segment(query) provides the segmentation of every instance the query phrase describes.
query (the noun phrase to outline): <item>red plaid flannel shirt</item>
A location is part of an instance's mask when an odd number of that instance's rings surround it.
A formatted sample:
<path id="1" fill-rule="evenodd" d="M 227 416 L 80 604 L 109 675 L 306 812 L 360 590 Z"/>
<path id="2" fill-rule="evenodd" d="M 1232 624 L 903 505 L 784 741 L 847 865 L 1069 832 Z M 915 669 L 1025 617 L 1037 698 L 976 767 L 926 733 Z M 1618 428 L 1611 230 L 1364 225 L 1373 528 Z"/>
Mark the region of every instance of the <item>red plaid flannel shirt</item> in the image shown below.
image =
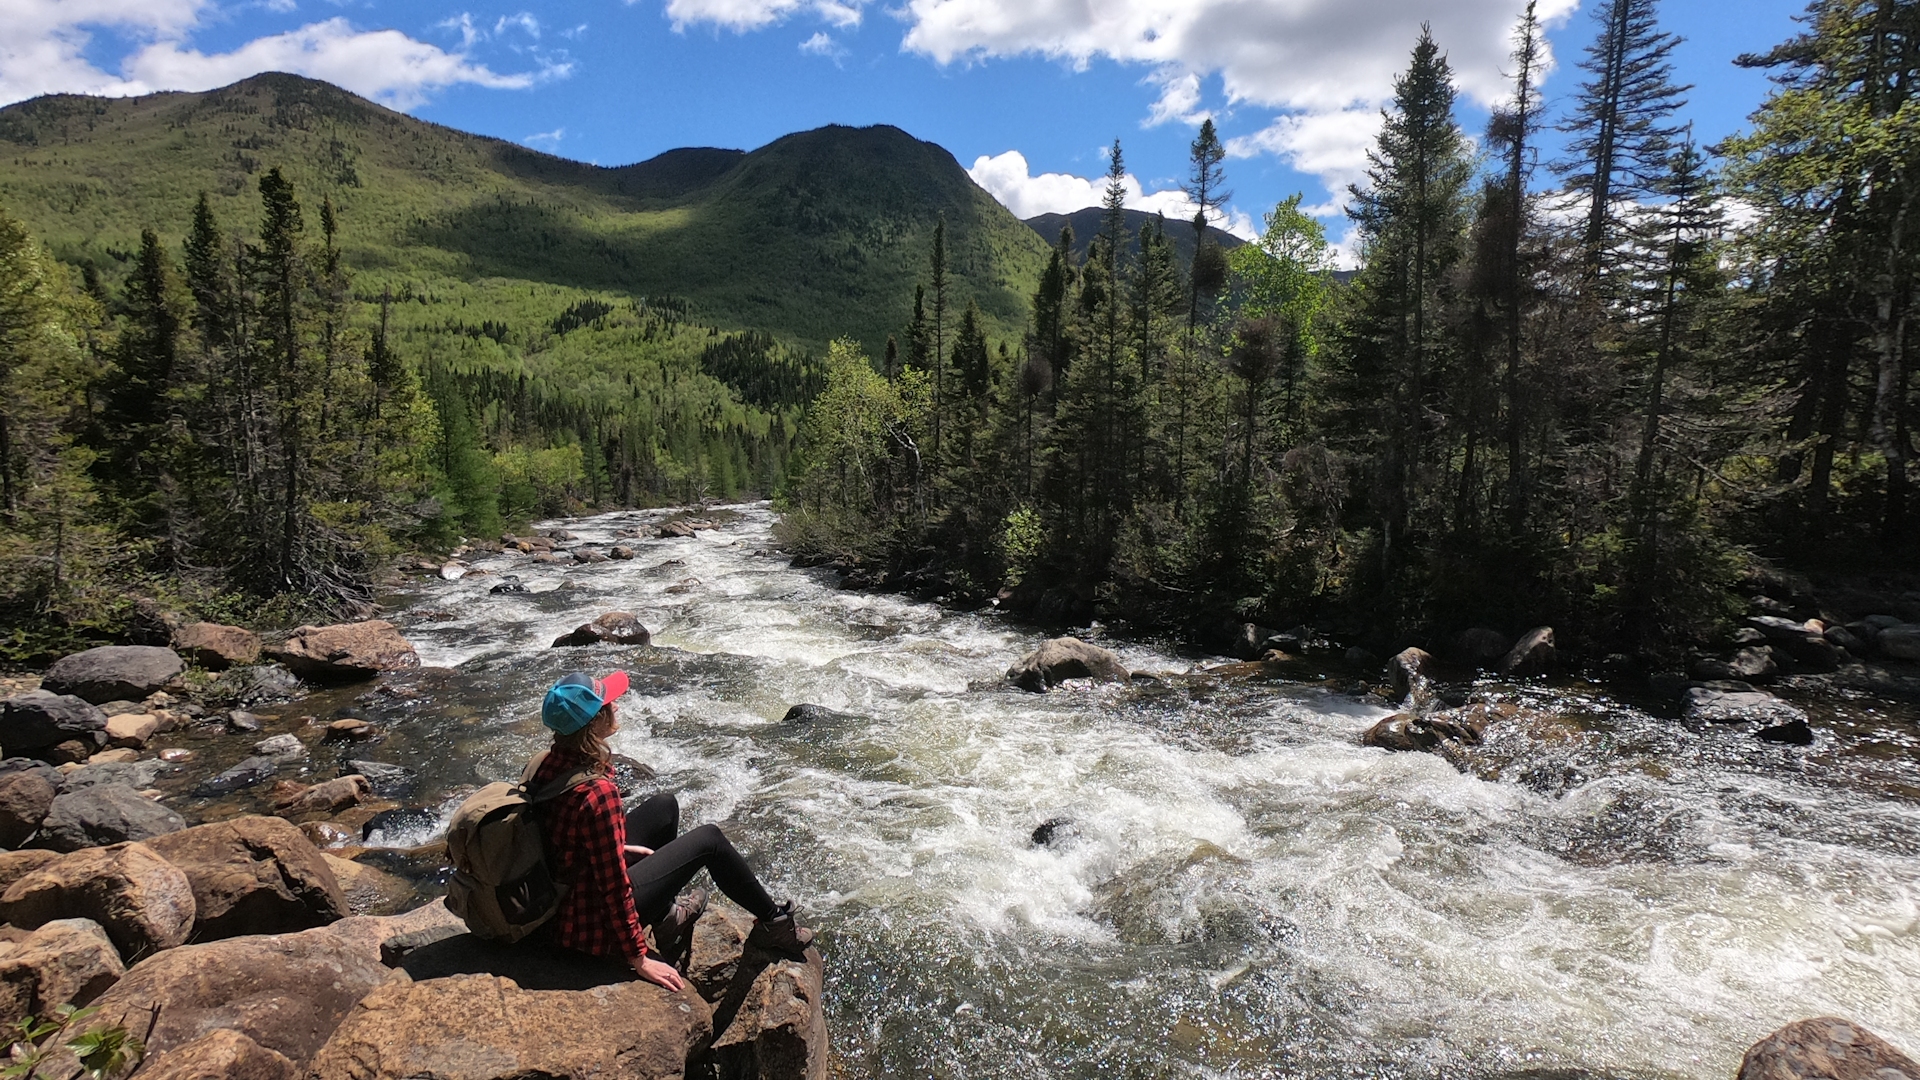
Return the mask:
<path id="1" fill-rule="evenodd" d="M 556 879 L 570 886 L 552 922 L 557 944 L 597 956 L 623 955 L 631 961 L 646 955 L 645 937 L 634 902 L 625 859 L 625 817 L 618 789 L 611 777 L 603 775 L 582 784 L 542 805 L 541 817 L 549 859 Z M 590 757 L 557 747 L 550 752 L 528 786 L 533 790 L 593 763 Z"/>

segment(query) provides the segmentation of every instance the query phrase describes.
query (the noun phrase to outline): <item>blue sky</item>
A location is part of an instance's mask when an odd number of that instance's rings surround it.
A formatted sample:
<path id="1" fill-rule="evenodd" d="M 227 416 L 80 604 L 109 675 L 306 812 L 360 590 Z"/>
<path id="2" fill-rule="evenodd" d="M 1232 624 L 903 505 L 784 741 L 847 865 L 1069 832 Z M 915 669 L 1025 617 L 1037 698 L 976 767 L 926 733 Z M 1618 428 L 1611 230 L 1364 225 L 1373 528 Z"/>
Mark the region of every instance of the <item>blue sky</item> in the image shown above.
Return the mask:
<path id="1" fill-rule="evenodd" d="M 331 80 L 427 119 L 603 164 L 623 164 L 688 144 L 753 149 L 785 133 L 830 124 L 890 123 L 946 147 L 985 187 L 1022 216 L 1094 202 L 1107 146 L 1118 137 L 1143 208 L 1182 211 L 1177 188 L 1198 118 L 1211 114 L 1230 144 L 1231 226 L 1248 233 L 1265 209 L 1298 190 L 1343 235 L 1337 197 L 1361 167 L 1376 115 L 1424 20 L 1457 69 L 1464 126 L 1476 133 L 1501 88 L 1516 0 L 631 0 L 410 0 L 0 0 L 0 103 L 54 91 L 120 94 L 216 87 L 261 70 L 291 70 Z M 1767 91 L 1763 75 L 1733 67 L 1734 55 L 1768 47 L 1793 33 L 1803 0 L 1664 0 L 1663 23 L 1686 39 L 1677 56 L 1678 76 L 1695 85 L 1687 115 L 1708 142 L 1737 130 Z M 1550 109 L 1565 105 L 1578 83 L 1577 59 L 1592 35 L 1591 0 L 1539 0 L 1558 65 L 1545 84 Z"/>

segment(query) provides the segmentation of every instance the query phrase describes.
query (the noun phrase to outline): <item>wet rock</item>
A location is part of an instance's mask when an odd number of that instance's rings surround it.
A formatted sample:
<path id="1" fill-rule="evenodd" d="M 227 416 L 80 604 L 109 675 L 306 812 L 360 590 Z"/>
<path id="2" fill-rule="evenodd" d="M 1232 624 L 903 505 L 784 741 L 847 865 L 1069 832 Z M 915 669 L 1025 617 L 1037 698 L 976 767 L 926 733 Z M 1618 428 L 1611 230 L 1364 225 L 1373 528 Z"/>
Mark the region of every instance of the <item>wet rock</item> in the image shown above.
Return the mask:
<path id="1" fill-rule="evenodd" d="M 1811 745 L 1814 740 L 1813 732 L 1805 719 L 1793 719 L 1781 724 L 1764 728 L 1756 733 L 1756 737 L 1764 741 L 1781 744 L 1803 746 Z"/>
<path id="2" fill-rule="evenodd" d="M 809 948 L 801 959 L 766 952 L 746 944 L 754 920 L 730 903 L 714 903 L 696 924 L 687 967 L 688 981 L 714 1006 L 712 1042 L 709 1055 L 713 1069 L 721 1076 L 825 1078 L 827 1071 L 827 1033 L 823 1003 L 823 964 L 819 952 Z"/>
<path id="3" fill-rule="evenodd" d="M 186 822 L 178 813 L 144 796 L 133 787 L 119 783 L 105 783 L 64 791 L 53 800 L 40 828 L 37 844 L 62 852 L 154 838 L 186 828 Z"/>
<path id="4" fill-rule="evenodd" d="M 1551 671 L 1558 662 L 1553 629 L 1544 626 L 1531 629 L 1521 636 L 1514 646 L 1500 662 L 1497 668 L 1501 675 L 1520 676 L 1543 674 Z"/>
<path id="5" fill-rule="evenodd" d="M 417 896 L 412 884 L 394 874 L 345 858 L 322 852 L 322 856 L 338 882 L 349 909 L 356 915 L 393 913 L 400 910 Z"/>
<path id="6" fill-rule="evenodd" d="M 308 755 L 308 750 L 304 743 L 293 733 L 283 733 L 255 743 L 254 749 L 256 754 L 273 757 L 277 759 L 300 758 Z"/>
<path id="7" fill-rule="evenodd" d="M 1436 661 L 1432 655 L 1416 647 L 1408 647 L 1388 660 L 1385 668 L 1395 700 L 1401 702 L 1423 702 L 1431 696 L 1431 682 Z"/>
<path id="8" fill-rule="evenodd" d="M 1740 650 L 1728 660 L 1706 659 L 1693 665 L 1693 675 L 1704 680 L 1738 679 L 1748 681 L 1761 681 L 1770 679 L 1781 670 L 1770 649 L 1751 646 Z"/>
<path id="9" fill-rule="evenodd" d="M 508 977 L 472 974 L 390 983 L 372 991 L 354 1007 L 311 1062 L 310 1080 L 401 1080 L 429 1076 L 444 1080 L 521 1080 L 532 1077 L 681 1078 L 688 1070 L 689 1061 L 707 1042 L 712 1033 L 710 1007 L 689 989 L 674 995 L 640 981 L 615 982 L 587 990 L 527 990 Z"/>
<path id="10" fill-rule="evenodd" d="M 1474 627 L 1457 634 L 1451 644 L 1451 654 L 1458 663 L 1478 669 L 1493 670 L 1510 650 L 1513 643 L 1499 631 L 1483 627 Z"/>
<path id="11" fill-rule="evenodd" d="M 173 634 L 173 648 L 199 666 L 211 671 L 222 671 L 231 667 L 256 663 L 261 651 L 261 642 L 257 635 L 243 628 L 199 621 L 182 627 Z"/>
<path id="12" fill-rule="evenodd" d="M 160 731 L 162 725 L 159 717 L 149 713 L 125 713 L 109 716 L 104 730 L 107 737 L 108 745 L 112 747 L 137 749 L 144 748 L 154 735 Z"/>
<path id="13" fill-rule="evenodd" d="M 1828 626 L 1822 634 L 1830 643 L 1856 657 L 1871 656 L 1876 647 L 1874 642 L 1877 638 L 1877 634 L 1872 638 L 1859 633 L 1849 625 Z"/>
<path id="14" fill-rule="evenodd" d="M 1878 650 L 1887 658 L 1920 662 L 1920 625 L 1898 624 L 1881 629 L 1876 642 Z M 0 739 L 0 745 L 6 745 L 4 741 Z"/>
<path id="15" fill-rule="evenodd" d="M 1078 837 L 1080 833 L 1078 826 L 1070 817 L 1053 817 L 1035 827 L 1030 836 L 1030 847 L 1046 847 Z"/>
<path id="16" fill-rule="evenodd" d="M 1378 656 L 1365 648 L 1358 646 L 1353 646 L 1344 651 L 1342 658 L 1344 663 L 1355 669 L 1366 670 L 1374 668 L 1381 663 Z"/>
<path id="17" fill-rule="evenodd" d="M 614 781 L 623 798 L 630 798 L 642 788 L 653 784 L 656 778 L 656 772 L 651 766 L 625 755 L 613 754 L 611 760 Z"/>
<path id="18" fill-rule="evenodd" d="M 1752 690 L 1727 690 L 1698 685 L 1687 692 L 1684 707 L 1685 720 L 1698 723 L 1728 723 L 1757 722 L 1771 726 L 1797 720 L 1804 722 L 1807 717 L 1799 709 L 1768 693 Z"/>
<path id="19" fill-rule="evenodd" d="M 344 775 L 358 774 L 366 777 L 374 794 L 384 798 L 402 798 L 411 793 L 418 780 L 417 774 L 411 770 L 401 766 L 366 760 L 350 759 L 342 762 L 340 773 Z"/>
<path id="20" fill-rule="evenodd" d="M 63 918 L 46 922 L 20 942 L 0 945 L 0 1024 L 10 1028 L 27 1016 L 47 1017 L 58 1005 L 86 1006 L 123 977 L 126 968 L 103 927 L 87 918 Z"/>
<path id="21" fill-rule="evenodd" d="M 493 586 L 488 592 L 495 595 L 524 594 L 529 591 L 525 585 L 517 581 L 504 581 Z"/>
<path id="22" fill-rule="evenodd" d="M 1432 750 L 1447 742 L 1462 747 L 1477 746 L 1482 742 L 1487 728 L 1497 722 L 1512 720 L 1521 715 L 1519 706 L 1509 703 L 1473 704 L 1423 716 L 1401 713 L 1382 719 L 1363 734 L 1361 742 L 1365 745 L 1396 751 Z"/>
<path id="23" fill-rule="evenodd" d="M 124 699 L 139 700 L 160 689 L 185 670 L 185 662 L 172 649 L 158 646 L 104 646 L 65 656 L 49 668 L 42 680 L 42 688 L 57 694 L 70 694 L 95 703 Z"/>
<path id="24" fill-rule="evenodd" d="M 122 958 L 135 959 L 182 944 L 193 927 L 195 911 L 193 893 L 186 874 L 145 845 L 135 842 L 77 851 L 48 863 L 19 878 L 0 895 L 0 919 L 29 930 L 60 918 L 87 918 L 101 925 Z"/>
<path id="25" fill-rule="evenodd" d="M 45 776 L 33 771 L 18 771 L 0 775 L 0 847 L 17 848 L 36 832 L 50 809 L 56 795 L 56 788 Z"/>
<path id="26" fill-rule="evenodd" d="M 0 745 L 10 754 L 38 755 L 34 753 L 70 741 L 80 741 L 96 749 L 105 745 L 107 717 L 102 711 L 78 696 L 54 693 L 44 688 L 8 698 L 0 703 Z"/>
<path id="27" fill-rule="evenodd" d="M 160 1007 L 148 1051 L 157 1055 L 183 1047 L 213 1030 L 233 1030 L 303 1067 L 356 1003 L 389 978 L 389 973 L 365 947 L 329 928 L 296 934 L 249 936 L 171 949 L 134 966 L 123 979 L 98 1000 L 98 1023 L 124 1023 L 134 1030 L 145 1030 L 156 1006 Z"/>
<path id="28" fill-rule="evenodd" d="M 418 655 L 411 644 L 387 621 L 371 620 L 356 623 L 300 627 L 283 643 L 265 650 L 268 656 L 282 663 L 301 678 L 326 682 L 352 681 L 370 678 L 382 672 L 420 667 Z"/>
<path id="29" fill-rule="evenodd" d="M 1849 1021 L 1831 1016 L 1792 1022 L 1753 1045 L 1745 1055 L 1735 1080 L 1920 1080 L 1920 1064 L 1869 1030 Z"/>
<path id="30" fill-rule="evenodd" d="M 1126 683 L 1130 674 L 1113 652 L 1070 636 L 1047 639 L 1039 648 L 1023 657 L 1006 671 L 1006 679 L 1022 689 L 1032 692 L 1043 692 L 1069 679 L 1088 678 L 1101 682 Z"/>
<path id="31" fill-rule="evenodd" d="M 297 785 L 294 790 L 276 794 L 275 806 L 281 813 L 294 817 L 316 814 L 328 814 L 357 805 L 371 797 L 370 783 L 365 776 L 354 774 L 339 777 L 309 786 Z"/>
<path id="32" fill-rule="evenodd" d="M 582 548 L 574 551 L 574 562 L 581 564 L 605 563 L 610 561 L 608 556 L 600 552 Z"/>
<path id="33" fill-rule="evenodd" d="M 272 778 L 278 771 L 278 764 L 273 758 L 264 756 L 251 756 L 216 775 L 201 782 L 194 790 L 197 796 L 210 797 L 227 794 L 256 786 Z"/>
<path id="34" fill-rule="evenodd" d="M 681 580 L 663 590 L 664 593 L 672 595 L 682 595 L 690 593 L 698 589 L 702 583 L 698 578 L 689 577 Z"/>
<path id="35" fill-rule="evenodd" d="M 1255 660 L 1267 649 L 1266 643 L 1269 638 L 1277 635 L 1278 631 L 1249 622 L 1232 625 L 1229 637 L 1229 649 L 1232 654 L 1242 660 Z"/>
<path id="36" fill-rule="evenodd" d="M 367 741 L 377 738 L 380 733 L 374 725 L 365 720 L 351 717 L 329 722 L 322 741 L 331 742 L 358 742 Z"/>
<path id="37" fill-rule="evenodd" d="M 253 815 L 182 830 L 147 842 L 150 849 L 185 872 L 192 886 L 196 911 L 194 938 L 201 941 L 246 935 L 283 933 L 324 925 L 345 916 L 348 907 L 338 883 L 321 853 L 296 826 L 280 818 Z"/>
<path id="38" fill-rule="evenodd" d="M 189 748 L 163 748 L 157 753 L 160 761 L 171 764 L 183 763 L 191 760 L 196 756 L 194 751 Z"/>
<path id="39" fill-rule="evenodd" d="M 552 647 L 571 647 L 610 644 L 628 646 L 644 646 L 650 642 L 650 634 L 635 616 L 623 610 L 603 614 L 592 621 L 581 625 L 569 633 L 555 638 Z"/>
<path id="40" fill-rule="evenodd" d="M 286 1056 L 262 1046 L 241 1032 L 229 1029 L 216 1029 L 173 1049 L 149 1058 L 140 1068 L 140 1080 L 296 1080 L 297 1068 Z"/>
<path id="41" fill-rule="evenodd" d="M 261 731 L 263 724 L 263 719 L 257 715 L 243 710 L 232 710 L 227 716 L 226 725 L 230 731 L 241 733 L 249 733 Z"/>
<path id="42" fill-rule="evenodd" d="M 614 545 L 608 552 L 610 558 L 619 561 L 628 561 L 637 557 L 634 548 L 622 545 Z"/>
<path id="43" fill-rule="evenodd" d="M 352 845 L 356 845 L 361 838 L 358 832 L 350 830 L 335 822 L 329 821 L 309 821 L 299 826 L 303 834 L 319 849 L 343 848 Z"/>
<path id="44" fill-rule="evenodd" d="M 663 539 L 684 538 L 691 538 L 695 536 L 696 529 L 694 523 L 687 519 L 676 519 L 663 524 L 658 528 L 656 536 Z"/>
<path id="45" fill-rule="evenodd" d="M 388 846 L 393 846 L 397 837 L 404 833 L 424 833 L 431 830 L 437 822 L 436 816 L 429 811 L 412 808 L 400 808 L 380 812 L 369 819 L 361 829 L 362 839 L 371 843 L 378 834 Z"/>
<path id="46" fill-rule="evenodd" d="M 790 707 L 782 718 L 782 723 L 805 724 L 860 721 L 864 718 L 848 713 L 838 711 L 814 704 L 802 703 Z"/>

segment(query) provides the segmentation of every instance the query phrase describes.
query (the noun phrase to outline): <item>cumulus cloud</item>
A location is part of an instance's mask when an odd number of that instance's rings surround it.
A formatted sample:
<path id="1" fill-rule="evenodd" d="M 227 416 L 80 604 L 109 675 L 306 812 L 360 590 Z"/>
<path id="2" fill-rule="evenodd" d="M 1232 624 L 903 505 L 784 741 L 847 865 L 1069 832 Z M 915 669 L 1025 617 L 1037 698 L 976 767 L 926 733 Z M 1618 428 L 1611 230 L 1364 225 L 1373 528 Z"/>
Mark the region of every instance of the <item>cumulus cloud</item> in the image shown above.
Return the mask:
<path id="1" fill-rule="evenodd" d="M 482 33 L 466 15 L 442 24 L 462 34 L 461 50 L 450 52 L 391 29 L 363 31 L 339 17 L 247 42 L 228 52 L 204 52 L 190 46 L 191 35 L 215 9 L 209 0 L 0 0 L 0 25 L 8 29 L 0 44 L 0 104 L 48 93 L 72 93 L 120 96 L 167 90 L 206 90 L 266 71 L 286 71 L 323 79 L 402 109 L 416 106 L 437 90 L 463 83 L 503 89 L 523 88 L 569 73 L 565 62 L 545 62 L 534 72 L 501 74 L 472 59 L 465 51 Z M 141 43 L 120 61 L 118 75 L 99 69 L 86 56 L 94 33 L 104 29 Z M 531 30 L 518 15 L 502 21 Z"/>
<path id="2" fill-rule="evenodd" d="M 740 32 L 760 29 L 801 13 L 811 14 L 843 29 L 857 26 L 862 20 L 864 7 L 868 0 L 667 0 L 665 11 L 676 30 L 683 30 L 689 25 L 707 23 Z M 638 0 L 626 0 L 630 5 Z"/>
<path id="3" fill-rule="evenodd" d="M 816 31 L 812 36 L 800 43 L 799 51 L 806 54 L 824 57 L 833 60 L 837 65 L 849 52 L 829 35 L 822 31 Z"/>
<path id="4" fill-rule="evenodd" d="M 973 180 L 1012 212 L 1023 219 L 1046 213 L 1069 213 L 1100 204 L 1105 196 L 1106 177 L 1088 178 L 1065 173 L 1032 174 L 1028 161 L 1019 150 L 1010 150 L 998 155 L 978 157 L 968 172 Z M 1191 221 L 1196 207 L 1181 189 L 1175 188 L 1146 192 L 1133 174 L 1124 175 L 1127 208 L 1165 215 L 1169 220 Z M 1234 212 L 1227 221 L 1215 223 L 1233 234 L 1251 239 L 1256 233 L 1254 223 L 1247 214 Z"/>

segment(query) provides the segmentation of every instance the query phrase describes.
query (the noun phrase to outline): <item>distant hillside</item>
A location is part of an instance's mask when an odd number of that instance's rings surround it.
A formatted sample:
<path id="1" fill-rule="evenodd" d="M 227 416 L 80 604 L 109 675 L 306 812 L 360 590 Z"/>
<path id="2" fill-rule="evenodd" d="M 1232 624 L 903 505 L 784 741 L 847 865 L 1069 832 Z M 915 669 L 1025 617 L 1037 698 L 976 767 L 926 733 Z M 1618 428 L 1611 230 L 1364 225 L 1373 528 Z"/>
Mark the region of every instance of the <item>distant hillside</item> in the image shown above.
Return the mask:
<path id="1" fill-rule="evenodd" d="M 1056 245 L 1063 225 L 1070 225 L 1074 235 L 1073 251 L 1079 258 L 1085 258 L 1093 237 L 1100 229 L 1104 211 L 1101 207 L 1089 207 L 1069 214 L 1048 213 L 1025 219 L 1025 223 L 1037 233 L 1049 247 Z M 1183 266 L 1191 262 L 1195 245 L 1192 221 L 1168 219 L 1165 224 Z M 1138 237 L 1143 226 L 1158 215 L 1129 209 L 1124 212 L 1130 252 L 1138 252 Z M 1216 227 L 1208 226 L 1208 236 L 1223 249 L 1230 249 L 1243 245 L 1246 241 Z"/>
<path id="2" fill-rule="evenodd" d="M 1017 333 L 1046 255 L 1046 244 L 970 180 L 949 152 L 890 127 L 830 127 L 788 136 L 752 152 L 705 148 L 678 149 L 634 165 L 605 169 L 420 121 L 316 80 L 268 73 L 207 93 L 165 93 L 121 100 L 56 94 L 0 109 L 0 201 L 67 261 L 95 264 L 111 279 L 136 249 L 142 224 L 177 242 L 198 192 L 207 191 L 227 228 L 250 232 L 258 216 L 257 175 L 279 165 L 311 208 L 330 195 L 341 215 L 348 260 L 364 294 L 385 284 L 433 294 L 435 280 L 494 286 L 513 282 L 587 292 L 686 299 L 703 320 L 766 331 L 815 346 L 834 336 L 853 335 L 875 349 L 908 319 L 914 282 L 923 277 L 935 221 L 945 216 L 956 299 L 977 298 L 996 337 Z"/>

